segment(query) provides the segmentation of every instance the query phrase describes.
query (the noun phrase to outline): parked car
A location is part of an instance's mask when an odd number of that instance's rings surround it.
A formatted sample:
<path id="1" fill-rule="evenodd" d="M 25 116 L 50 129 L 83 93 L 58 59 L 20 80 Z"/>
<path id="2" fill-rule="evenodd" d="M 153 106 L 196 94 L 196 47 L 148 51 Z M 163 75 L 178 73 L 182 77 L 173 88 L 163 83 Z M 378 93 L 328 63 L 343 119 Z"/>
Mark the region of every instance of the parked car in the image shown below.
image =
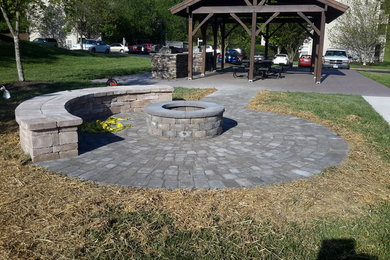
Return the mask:
<path id="1" fill-rule="evenodd" d="M 115 43 L 110 45 L 110 52 L 114 52 L 127 53 L 129 52 L 129 48 L 126 46 L 120 43 Z"/>
<path id="2" fill-rule="evenodd" d="M 92 53 L 104 53 L 108 54 L 110 51 L 110 46 L 104 43 L 103 41 L 99 40 L 83 40 L 83 45 L 82 49 L 85 50 L 87 50 Z M 76 44 L 72 46 L 71 50 L 81 50 L 81 44 Z"/>
<path id="3" fill-rule="evenodd" d="M 298 67 L 311 67 L 311 61 L 312 63 L 311 55 L 303 55 L 299 58 Z"/>
<path id="4" fill-rule="evenodd" d="M 132 46 L 128 46 L 129 52 L 130 53 L 137 53 L 138 51 L 138 46 L 136 45 L 130 45 Z"/>
<path id="5" fill-rule="evenodd" d="M 237 64 L 241 64 L 243 59 L 245 58 L 245 56 L 242 51 L 241 54 L 238 50 L 234 49 L 227 49 L 225 55 L 225 61 L 226 63 Z M 220 53 L 218 56 L 218 62 L 222 62 L 222 56 Z"/>
<path id="6" fill-rule="evenodd" d="M 278 54 L 274 56 L 273 62 L 274 64 L 281 65 L 289 66 L 290 64 L 290 62 L 287 54 Z"/>
<path id="7" fill-rule="evenodd" d="M 213 46 L 209 45 L 206 45 L 206 52 L 214 52 Z M 201 47 L 202 51 L 203 49 L 203 44 Z"/>
<path id="8" fill-rule="evenodd" d="M 339 69 L 337 68 L 349 69 L 350 67 L 350 61 L 347 54 L 346 50 L 340 49 L 328 49 L 325 54 L 323 58 L 323 67 L 326 68 L 332 68 Z"/>
<path id="9" fill-rule="evenodd" d="M 83 40 L 83 50 L 87 50 L 92 53 L 96 53 L 96 52 L 100 53 L 104 53 L 108 54 L 110 51 L 110 46 L 104 43 L 103 41 L 99 40 Z M 72 46 L 71 50 L 81 50 L 81 44 L 76 44 Z"/>
<path id="10" fill-rule="evenodd" d="M 228 50 L 226 53 L 226 61 L 227 63 L 236 64 L 241 64 L 242 60 L 243 57 L 240 55 L 238 51 L 234 50 Z"/>
<path id="11" fill-rule="evenodd" d="M 150 53 L 150 52 L 154 51 L 155 45 L 153 44 L 141 44 L 142 48 L 141 46 L 141 53 L 146 54 Z"/>
<path id="12" fill-rule="evenodd" d="M 58 47 L 58 43 L 56 39 L 52 38 L 37 38 L 32 41 L 34 43 L 48 45 L 55 47 Z"/>
<path id="13" fill-rule="evenodd" d="M 254 58 L 255 63 L 257 61 L 261 61 L 265 59 L 265 54 L 263 53 L 255 53 Z"/>

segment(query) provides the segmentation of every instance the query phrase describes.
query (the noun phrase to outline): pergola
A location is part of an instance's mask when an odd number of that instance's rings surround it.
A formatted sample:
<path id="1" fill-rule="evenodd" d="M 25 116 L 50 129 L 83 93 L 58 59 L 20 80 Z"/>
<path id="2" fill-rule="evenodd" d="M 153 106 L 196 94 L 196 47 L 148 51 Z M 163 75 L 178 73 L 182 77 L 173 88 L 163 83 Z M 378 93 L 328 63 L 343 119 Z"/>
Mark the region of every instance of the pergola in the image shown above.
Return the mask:
<path id="1" fill-rule="evenodd" d="M 170 10 L 172 14 L 188 18 L 188 79 L 192 79 L 193 75 L 193 37 L 201 29 L 203 41 L 203 64 L 202 74 L 205 74 L 206 47 L 206 33 L 208 24 L 212 25 L 214 40 L 214 58 L 216 58 L 217 40 L 218 28 L 220 28 L 222 37 L 222 57 L 224 57 L 225 39 L 237 26 L 241 25 L 251 38 L 249 78 L 252 83 L 254 74 L 254 60 L 256 37 L 261 34 L 265 39 L 266 45 L 266 51 L 265 55 L 268 56 L 268 41 L 270 37 L 286 23 L 297 23 L 299 24 L 308 23 L 313 30 L 307 30 L 307 32 L 313 40 L 312 59 L 312 67 L 314 70 L 314 79 L 316 83 L 320 83 L 322 74 L 322 57 L 324 42 L 325 24 L 329 23 L 344 13 L 349 7 L 334 0 L 186 0 L 181 3 L 171 8 Z M 231 23 L 237 24 L 227 33 L 225 25 Z M 274 31 L 270 31 L 269 23 L 275 23 L 279 24 Z M 224 67 L 222 58 L 222 68 Z"/>

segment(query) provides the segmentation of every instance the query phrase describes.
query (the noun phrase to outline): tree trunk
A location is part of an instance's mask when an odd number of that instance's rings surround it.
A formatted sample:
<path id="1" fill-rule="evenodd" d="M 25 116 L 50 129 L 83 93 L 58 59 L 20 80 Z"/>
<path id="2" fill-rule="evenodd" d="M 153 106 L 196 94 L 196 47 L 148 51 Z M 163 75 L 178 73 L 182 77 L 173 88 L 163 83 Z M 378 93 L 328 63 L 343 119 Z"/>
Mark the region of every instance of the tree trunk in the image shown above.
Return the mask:
<path id="1" fill-rule="evenodd" d="M 18 78 L 20 82 L 25 81 L 24 72 L 21 60 L 20 51 L 20 44 L 19 35 L 17 35 L 15 36 L 14 37 L 15 55 L 17 71 L 18 73 Z"/>
<path id="2" fill-rule="evenodd" d="M 291 63 L 293 63 L 294 58 L 296 54 L 296 51 L 292 49 L 291 48 L 288 52 L 288 57 Z"/>
<path id="3" fill-rule="evenodd" d="M 20 25 L 20 11 L 16 11 L 15 14 L 16 17 L 15 28 L 13 27 L 9 18 L 4 8 L 1 4 L 0 9 L 1 11 L 5 20 L 14 39 L 15 52 L 15 56 L 18 75 L 19 81 L 25 81 L 25 79 L 22 65 L 21 61 L 20 48 L 20 41 L 19 37 Z"/>
<path id="4" fill-rule="evenodd" d="M 366 63 L 367 59 L 366 57 L 367 57 L 365 52 L 363 52 L 361 56 L 362 60 L 362 65 L 365 66 L 367 65 L 367 61 Z"/>

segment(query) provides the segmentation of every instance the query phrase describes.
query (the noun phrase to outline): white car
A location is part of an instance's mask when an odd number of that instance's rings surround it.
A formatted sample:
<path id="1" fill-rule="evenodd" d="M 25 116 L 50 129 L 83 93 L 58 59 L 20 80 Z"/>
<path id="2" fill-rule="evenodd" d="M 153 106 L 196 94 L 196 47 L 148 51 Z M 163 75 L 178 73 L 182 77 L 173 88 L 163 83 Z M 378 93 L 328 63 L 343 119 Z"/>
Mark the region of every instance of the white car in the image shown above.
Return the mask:
<path id="1" fill-rule="evenodd" d="M 340 69 L 338 68 L 349 69 L 350 67 L 350 61 L 347 54 L 346 50 L 340 49 L 328 49 L 325 54 L 323 58 L 323 67 L 325 68 L 329 68 Z"/>
<path id="2" fill-rule="evenodd" d="M 275 55 L 275 56 L 273 60 L 273 63 L 279 65 L 286 65 L 286 66 L 290 65 L 290 62 L 287 54 L 279 54 Z"/>
<path id="3" fill-rule="evenodd" d="M 115 43 L 110 45 L 110 52 L 114 52 L 127 53 L 129 52 L 129 48 L 126 46 L 120 43 Z"/>
<path id="4" fill-rule="evenodd" d="M 81 44 L 76 44 L 72 46 L 71 50 L 79 50 L 84 49 L 82 50 L 87 50 L 92 53 L 96 53 L 96 52 L 109 54 L 108 53 L 110 52 L 110 46 L 106 44 L 102 41 L 98 40 L 83 40 L 83 45 L 81 49 Z"/>

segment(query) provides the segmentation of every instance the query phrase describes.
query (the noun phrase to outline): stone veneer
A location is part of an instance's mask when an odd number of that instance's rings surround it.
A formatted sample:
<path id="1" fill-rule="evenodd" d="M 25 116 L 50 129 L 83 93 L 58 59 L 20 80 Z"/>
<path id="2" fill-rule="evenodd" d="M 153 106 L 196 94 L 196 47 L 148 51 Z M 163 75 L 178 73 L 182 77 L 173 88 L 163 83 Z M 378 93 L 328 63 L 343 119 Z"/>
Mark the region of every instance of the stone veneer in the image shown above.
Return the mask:
<path id="1" fill-rule="evenodd" d="M 188 53 L 165 54 L 159 53 L 152 53 L 152 78 L 170 79 L 183 78 L 188 76 Z M 193 72 L 200 73 L 202 69 L 202 53 L 198 52 L 193 54 Z M 212 65 L 213 53 L 207 51 L 206 56 L 206 71 L 212 71 Z"/>
<path id="2" fill-rule="evenodd" d="M 182 139 L 182 140 L 211 138 L 222 133 L 222 126 L 224 107 L 215 103 L 196 101 L 174 101 L 170 102 L 161 102 L 148 105 L 145 109 L 147 116 L 148 133 L 151 135 L 171 139 Z"/>
<path id="3" fill-rule="evenodd" d="M 64 91 L 35 97 L 22 103 L 16 108 L 15 113 L 16 120 L 19 124 L 21 145 L 23 150 L 31 156 L 33 162 L 43 161 L 76 156 L 78 155 L 78 136 L 77 127 L 82 124 L 83 120 L 90 120 L 97 118 L 105 117 L 113 114 L 143 111 L 146 106 L 152 103 L 164 101 L 172 101 L 172 96 L 173 88 L 166 86 L 145 86 L 135 85 L 133 86 L 123 86 L 81 89 L 81 90 Z"/>

